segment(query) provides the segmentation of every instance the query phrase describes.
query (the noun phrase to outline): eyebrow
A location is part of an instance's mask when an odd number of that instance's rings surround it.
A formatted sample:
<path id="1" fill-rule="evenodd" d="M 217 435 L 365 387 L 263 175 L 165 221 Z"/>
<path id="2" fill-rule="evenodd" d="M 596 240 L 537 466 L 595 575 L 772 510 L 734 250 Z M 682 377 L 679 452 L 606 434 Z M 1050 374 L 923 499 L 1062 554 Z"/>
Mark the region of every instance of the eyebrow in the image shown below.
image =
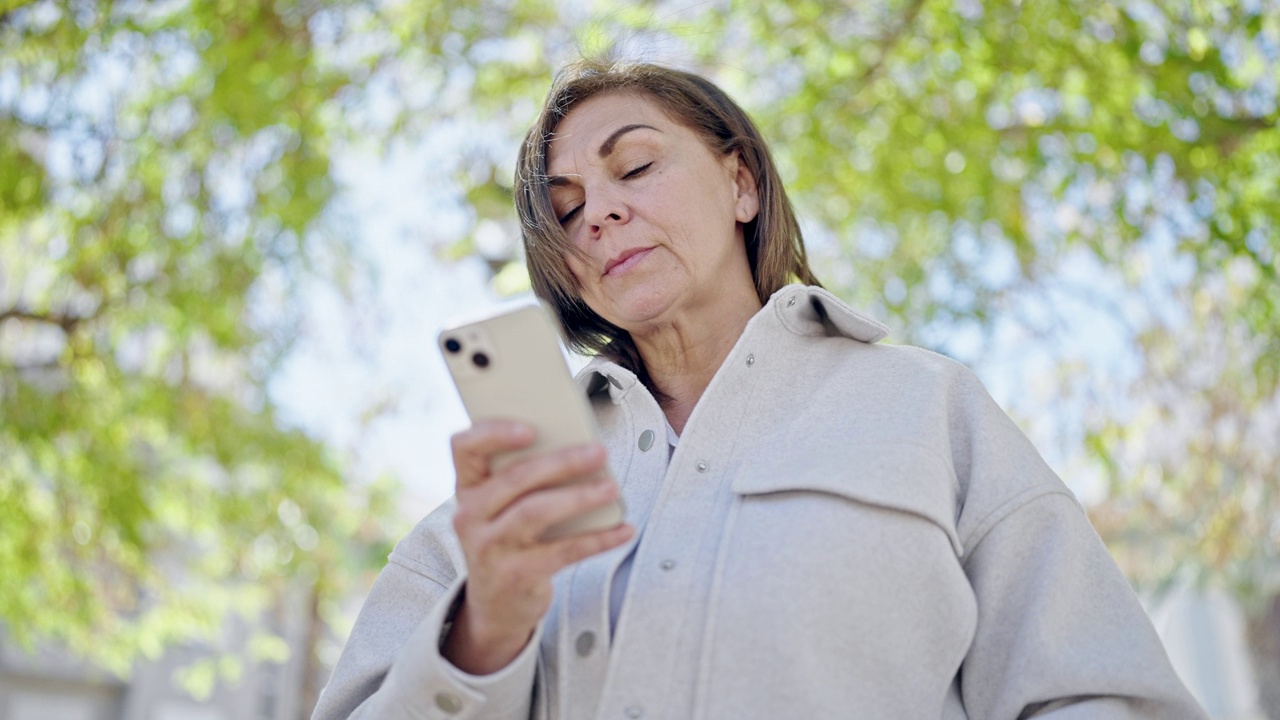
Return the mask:
<path id="1" fill-rule="evenodd" d="M 621 127 L 614 131 L 599 147 L 598 154 L 600 158 L 606 158 L 612 153 L 621 137 L 627 133 L 640 129 L 649 129 L 658 132 L 663 132 L 648 124 L 633 123 Z M 558 175 L 549 177 L 548 182 L 551 187 L 558 187 L 570 184 L 569 176 Z"/>
<path id="2" fill-rule="evenodd" d="M 657 128 L 644 124 L 628 124 L 614 131 L 601 145 L 598 151 L 599 157 L 604 158 L 611 154 L 620 138 L 627 133 L 639 129 L 648 129 L 660 132 Z"/>

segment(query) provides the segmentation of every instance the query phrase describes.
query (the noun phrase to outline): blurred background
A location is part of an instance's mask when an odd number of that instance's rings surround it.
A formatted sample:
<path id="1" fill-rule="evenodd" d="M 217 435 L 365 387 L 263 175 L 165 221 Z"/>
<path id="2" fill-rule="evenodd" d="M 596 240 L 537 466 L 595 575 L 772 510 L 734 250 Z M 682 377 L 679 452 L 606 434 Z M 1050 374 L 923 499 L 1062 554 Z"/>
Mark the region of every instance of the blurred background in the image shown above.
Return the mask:
<path id="1" fill-rule="evenodd" d="M 786 0 L 615 3 L 506 0 L 172 0 L 124 2 L 0 0 L 0 718 L 7 720 L 293 720 L 308 717 L 375 574 L 395 541 L 453 491 L 447 436 L 466 423 L 433 342 L 448 318 L 529 292 L 509 193 L 517 145 L 557 67 L 585 53 L 672 64 L 713 77 L 751 112 L 771 139 L 821 277 L 836 294 L 895 329 L 890 341 L 931 347 L 971 365 L 1077 495 L 1147 606 L 1183 679 L 1215 718 L 1280 720 L 1280 245 L 1280 1 Z"/>

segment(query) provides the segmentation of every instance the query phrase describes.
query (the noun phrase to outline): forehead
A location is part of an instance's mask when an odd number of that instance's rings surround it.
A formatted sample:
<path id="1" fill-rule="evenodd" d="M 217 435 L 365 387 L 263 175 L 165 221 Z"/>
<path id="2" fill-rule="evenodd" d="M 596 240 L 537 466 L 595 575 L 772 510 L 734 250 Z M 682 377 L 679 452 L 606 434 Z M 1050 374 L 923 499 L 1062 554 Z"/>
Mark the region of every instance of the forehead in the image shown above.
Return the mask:
<path id="1" fill-rule="evenodd" d="M 558 124 L 548 146 L 548 171 L 555 175 L 553 168 L 559 163 L 573 162 L 576 158 L 597 159 L 600 146 L 615 130 L 626 125 L 639 124 L 649 125 L 665 133 L 677 133 L 684 128 L 669 117 L 655 101 L 643 94 L 623 92 L 613 92 L 595 96 L 576 104 Z"/>

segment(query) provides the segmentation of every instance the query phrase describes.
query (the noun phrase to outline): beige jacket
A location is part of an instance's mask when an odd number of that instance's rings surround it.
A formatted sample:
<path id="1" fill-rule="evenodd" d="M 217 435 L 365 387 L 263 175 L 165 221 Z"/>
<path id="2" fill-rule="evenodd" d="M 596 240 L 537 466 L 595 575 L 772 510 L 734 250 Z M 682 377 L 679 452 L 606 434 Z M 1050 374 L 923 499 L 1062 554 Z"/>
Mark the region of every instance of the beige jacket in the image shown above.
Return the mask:
<path id="1" fill-rule="evenodd" d="M 482 678 L 464 675 L 441 658 L 437 649 L 444 621 L 465 577 L 462 557 L 450 526 L 451 502 L 434 512 L 398 545 L 372 590 L 314 717 L 319 718 L 538 718 L 566 720 L 797 718 L 1203 718 L 1203 713 L 1175 675 L 1152 625 L 1074 498 L 968 369 L 944 357 L 911 347 L 878 345 L 886 330 L 820 289 L 795 285 L 780 290 L 750 323 L 699 403 L 668 466 L 663 413 L 632 373 L 598 359 L 581 372 L 639 537 L 621 616 L 611 634 L 607 602 L 611 578 L 628 546 L 566 568 L 555 578 L 555 602 L 524 653 L 502 672 Z"/>

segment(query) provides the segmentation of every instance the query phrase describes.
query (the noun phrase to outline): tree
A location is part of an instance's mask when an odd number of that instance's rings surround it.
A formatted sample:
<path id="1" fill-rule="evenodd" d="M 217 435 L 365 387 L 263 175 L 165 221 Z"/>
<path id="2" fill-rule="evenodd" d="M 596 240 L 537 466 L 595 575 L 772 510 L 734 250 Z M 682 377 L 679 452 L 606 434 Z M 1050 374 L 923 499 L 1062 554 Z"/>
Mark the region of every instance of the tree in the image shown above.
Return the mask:
<path id="1" fill-rule="evenodd" d="M 244 659 L 279 661 L 287 650 L 268 628 L 243 647 L 230 646 L 220 631 L 229 613 L 254 622 L 294 585 L 306 589 L 314 617 L 322 616 L 386 545 L 379 519 L 389 514 L 386 487 L 348 485 L 332 452 L 279 422 L 263 384 L 291 336 L 290 284 L 320 252 L 342 252 L 342 244 L 324 232 L 324 210 L 334 191 L 328 174 L 334 98 L 349 78 L 319 60 L 311 28 L 319 10 L 302 4 L 38 2 L 0 13 L 0 395 L 0 566 L 6 579 L 0 619 L 20 644 L 51 640 L 110 670 L 124 674 L 137 657 L 154 657 L 170 646 L 201 640 L 227 656 L 187 670 L 188 686 L 199 695 L 220 676 L 236 675 Z"/>
<path id="2" fill-rule="evenodd" d="M 1066 266 L 1087 257 L 1097 281 L 1079 291 L 1124 327 L 1122 351 L 1141 372 L 1108 379 L 1053 343 L 1066 379 L 1053 405 L 1071 404 L 1086 421 L 1067 436 L 1111 484 L 1112 498 L 1092 512 L 1134 582 L 1155 589 L 1174 578 L 1223 583 L 1244 598 L 1255 628 L 1276 630 L 1277 557 L 1276 451 L 1265 433 L 1280 390 L 1276 265 L 1279 187 L 1280 5 L 1275 0 L 1111 3 L 1089 0 L 1055 3 L 912 0 L 849 4 L 825 0 L 684 6 L 651 2 L 606 10 L 507 0 L 230 4 L 192 1 L 170 5 L 39 2 L 11 11 L 0 20 L 0 241 L 4 248 L 0 372 L 4 494 L 32 517 L 0 528 L 0 553 L 36 591 L 0 610 L 13 625 L 65 586 L 87 600 L 60 625 L 84 633 L 122 619 L 146 625 L 96 589 L 161 583 L 145 563 L 180 546 L 223 548 L 213 569 L 188 561 L 190 575 L 215 581 L 247 566 L 241 543 L 283 548 L 292 536 L 278 521 L 301 513 L 319 537 L 316 552 L 354 526 L 341 501 L 359 488 L 344 488 L 321 448 L 279 427 L 260 387 L 288 341 L 280 280 L 310 266 L 318 247 L 343 247 L 322 232 L 334 198 L 327 162 L 333 145 L 359 137 L 375 143 L 411 142 L 442 122 L 482 128 L 457 149 L 466 162 L 456 185 L 478 228 L 446 253 L 478 253 L 494 234 L 514 234 L 508 198 L 516 144 L 558 66 L 583 51 L 679 61 L 720 81 L 753 112 L 774 144 L 824 279 L 844 296 L 902 330 L 898 337 L 984 361 L 955 340 L 965 333 L 992 337 L 1010 320 L 1051 338 Z M 105 577 L 40 579 L 30 556 L 81 558 Z M 221 518 L 213 529 L 186 531 L 185 492 Z M 520 258 L 488 254 L 503 286 L 520 286 Z M 93 537 L 117 536 L 114 554 L 74 542 L 81 518 Z M 132 68 L 103 106 L 89 85 Z M 1215 424 L 1207 436 L 1187 416 Z M 117 665 L 142 644 L 120 648 Z M 148 608 L 171 596 L 151 593 Z"/>

